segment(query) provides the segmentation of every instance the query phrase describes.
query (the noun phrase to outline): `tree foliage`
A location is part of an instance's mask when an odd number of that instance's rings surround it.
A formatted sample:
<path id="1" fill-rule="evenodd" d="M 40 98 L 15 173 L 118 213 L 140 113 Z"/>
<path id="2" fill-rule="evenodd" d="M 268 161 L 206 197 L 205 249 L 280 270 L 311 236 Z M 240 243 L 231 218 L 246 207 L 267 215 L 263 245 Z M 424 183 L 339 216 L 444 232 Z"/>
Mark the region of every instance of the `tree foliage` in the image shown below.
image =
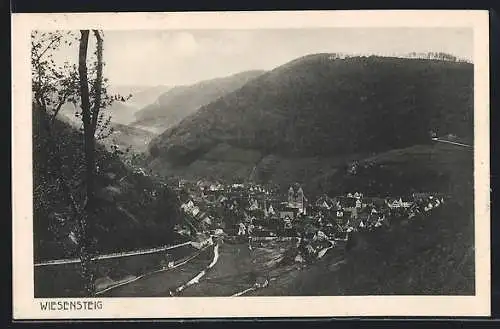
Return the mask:
<path id="1" fill-rule="evenodd" d="M 87 294 L 93 294 L 93 275 L 91 260 L 94 255 L 91 247 L 95 239 L 87 228 L 89 220 L 96 220 L 92 216 L 96 209 L 94 198 L 95 188 L 93 183 L 95 179 L 96 170 L 95 153 L 95 140 L 107 137 L 112 132 L 110 124 L 110 116 L 106 117 L 102 110 L 111 105 L 114 101 L 124 97 L 117 95 L 109 95 L 107 91 L 107 80 L 103 78 L 103 38 L 100 32 L 94 29 L 93 33 L 97 41 L 97 46 L 94 53 L 95 57 L 87 69 L 87 55 L 89 31 L 81 30 L 79 65 L 71 65 L 68 60 L 61 64 L 55 59 L 56 52 L 63 46 L 70 46 L 78 40 L 74 33 L 61 31 L 47 32 L 34 31 L 30 39 L 32 43 L 31 52 L 32 86 L 34 109 L 41 112 L 40 118 L 46 131 L 45 145 L 51 150 L 49 154 L 50 160 L 56 162 L 61 174 L 54 184 L 46 186 L 63 189 L 72 206 L 72 211 L 78 225 L 71 231 L 70 236 L 80 248 L 80 255 Z M 53 125 L 60 110 L 67 101 L 75 104 L 79 103 L 79 109 L 74 116 L 82 116 L 85 162 L 83 167 L 86 174 L 85 179 L 75 186 L 71 186 L 75 172 L 79 173 L 82 169 L 82 163 L 68 165 L 60 156 L 60 140 L 54 134 Z M 82 184 L 85 188 L 84 198 L 78 198 L 74 196 L 82 193 Z M 35 204 L 36 212 L 43 211 L 46 207 Z M 57 226 L 52 225 L 52 231 L 56 231 Z"/>
<path id="2" fill-rule="evenodd" d="M 95 51 L 86 55 L 81 63 L 86 69 L 80 76 L 77 57 L 67 59 L 64 64 L 59 64 L 57 58 L 62 47 L 79 48 L 82 33 L 58 31 L 46 32 L 36 31 L 32 36 L 33 155 L 34 189 L 34 220 L 35 260 L 79 257 L 82 261 L 82 295 L 92 295 L 95 269 L 92 259 L 95 254 L 128 250 L 136 248 L 146 248 L 171 243 L 175 237 L 172 228 L 179 219 L 178 200 L 170 189 L 139 171 L 133 171 L 134 164 L 144 161 L 128 150 L 123 151 L 116 145 L 108 150 L 98 141 L 111 133 L 110 118 L 106 110 L 115 101 L 123 101 L 129 97 L 108 94 L 108 80 L 103 76 L 104 58 L 104 34 L 100 31 L 85 31 L 87 50 L 92 48 L 91 40 L 97 39 Z M 80 131 L 58 119 L 58 114 L 64 103 L 73 103 L 76 109 L 75 116 L 83 120 Z M 120 162 L 121 153 L 130 154 L 128 163 Z"/>

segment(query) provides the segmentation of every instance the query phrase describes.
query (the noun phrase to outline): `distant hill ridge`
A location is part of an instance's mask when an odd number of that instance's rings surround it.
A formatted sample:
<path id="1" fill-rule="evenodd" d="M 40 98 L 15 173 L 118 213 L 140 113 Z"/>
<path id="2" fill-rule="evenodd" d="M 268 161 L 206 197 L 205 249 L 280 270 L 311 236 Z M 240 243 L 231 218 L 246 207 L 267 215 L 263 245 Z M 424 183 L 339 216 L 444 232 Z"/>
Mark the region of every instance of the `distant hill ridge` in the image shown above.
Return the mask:
<path id="1" fill-rule="evenodd" d="M 123 150 L 130 148 L 137 153 L 141 153 L 146 151 L 148 143 L 152 140 L 155 134 L 147 130 L 112 121 L 110 125 L 113 130 L 112 133 L 101 141 L 105 145 L 109 148 L 110 146 L 114 145 L 118 146 Z M 80 117 L 75 117 L 74 112 L 76 111 L 74 105 L 67 103 L 61 112 L 64 112 L 59 115 L 59 120 L 68 124 L 77 129 L 83 126 Z M 115 109 L 121 105 L 113 104 Z"/>
<path id="2" fill-rule="evenodd" d="M 137 86 L 116 85 L 108 87 L 110 95 L 118 95 L 124 97 L 125 101 L 117 101 L 105 109 L 106 114 L 111 116 L 111 122 L 121 124 L 129 124 L 135 120 L 135 113 L 145 106 L 155 101 L 160 94 L 170 89 L 168 86 Z M 75 105 L 66 102 L 61 109 L 61 114 L 62 114 L 73 119 L 76 110 Z M 131 95 L 130 99 L 126 98 Z"/>
<path id="3" fill-rule="evenodd" d="M 225 77 L 202 81 L 191 85 L 179 86 L 175 87 L 160 95 L 157 100 L 146 106 L 135 114 L 136 121 L 131 124 L 134 126 L 153 131 L 162 132 L 169 127 L 177 123 L 190 114 L 194 112 L 199 108 L 241 87 L 246 83 L 262 74 L 265 71 L 253 70 L 239 73 Z"/>

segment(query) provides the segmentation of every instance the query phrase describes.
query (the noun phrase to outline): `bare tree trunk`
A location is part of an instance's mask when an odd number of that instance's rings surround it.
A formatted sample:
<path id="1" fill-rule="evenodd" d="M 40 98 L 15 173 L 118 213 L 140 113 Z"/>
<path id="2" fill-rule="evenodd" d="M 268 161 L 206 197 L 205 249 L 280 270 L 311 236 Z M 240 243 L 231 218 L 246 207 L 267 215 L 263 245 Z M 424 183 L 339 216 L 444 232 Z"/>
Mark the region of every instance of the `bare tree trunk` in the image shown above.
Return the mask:
<path id="1" fill-rule="evenodd" d="M 93 214 L 95 210 L 94 189 L 95 155 L 94 157 L 95 143 L 92 126 L 92 115 L 90 105 L 89 87 L 87 69 L 87 55 L 89 35 L 89 30 L 81 30 L 81 36 L 79 48 L 79 64 L 78 68 L 79 76 L 81 99 L 82 117 L 84 129 L 84 147 L 86 170 L 86 202 L 84 211 L 85 213 L 80 222 L 80 235 L 79 239 L 81 264 L 86 294 L 93 295 L 95 291 L 94 282 L 94 274 L 92 261 L 91 242 L 91 238 L 88 233 L 88 227 L 90 223 L 94 218 Z"/>
<path id="2" fill-rule="evenodd" d="M 89 88 L 87 70 L 87 54 L 89 34 L 89 30 L 82 30 L 79 51 L 79 70 L 81 99 L 82 115 L 84 130 L 84 142 L 86 166 L 86 172 L 87 206 L 91 205 L 94 191 L 93 188 L 94 165 L 94 136 L 92 133 L 92 116 L 90 104 Z"/>
<path id="3" fill-rule="evenodd" d="M 103 80 L 103 40 L 98 30 L 92 30 L 96 38 L 97 46 L 97 67 L 96 78 L 94 82 L 93 90 L 95 94 L 94 102 L 92 112 L 92 119 L 91 123 L 92 131 L 92 136 L 95 136 L 101 105 L 102 84 Z"/>

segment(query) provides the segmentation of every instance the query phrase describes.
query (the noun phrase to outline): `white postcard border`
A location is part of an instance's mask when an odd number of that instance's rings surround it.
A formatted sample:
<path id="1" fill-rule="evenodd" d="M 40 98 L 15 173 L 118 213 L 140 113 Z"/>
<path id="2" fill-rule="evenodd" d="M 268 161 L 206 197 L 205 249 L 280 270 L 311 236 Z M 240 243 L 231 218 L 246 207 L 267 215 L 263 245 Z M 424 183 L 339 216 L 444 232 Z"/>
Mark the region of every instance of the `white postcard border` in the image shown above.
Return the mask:
<path id="1" fill-rule="evenodd" d="M 12 122 L 13 228 L 13 319 L 138 318 L 188 318 L 233 317 L 402 316 L 486 316 L 490 314 L 490 238 L 489 129 L 489 32 L 488 11 L 318 11 L 296 12 L 221 12 L 187 13 L 112 13 L 48 14 L 12 14 L 13 117 Z M 36 29 L 43 30 L 92 28 L 121 30 L 140 29 L 228 29 L 317 28 L 322 27 L 470 27 L 474 29 L 475 137 L 475 238 L 476 296 L 407 296 L 291 297 L 236 297 L 142 298 L 99 298 L 104 308 L 94 311 L 42 311 L 38 302 L 48 299 L 34 299 L 32 197 L 31 106 L 30 33 Z"/>

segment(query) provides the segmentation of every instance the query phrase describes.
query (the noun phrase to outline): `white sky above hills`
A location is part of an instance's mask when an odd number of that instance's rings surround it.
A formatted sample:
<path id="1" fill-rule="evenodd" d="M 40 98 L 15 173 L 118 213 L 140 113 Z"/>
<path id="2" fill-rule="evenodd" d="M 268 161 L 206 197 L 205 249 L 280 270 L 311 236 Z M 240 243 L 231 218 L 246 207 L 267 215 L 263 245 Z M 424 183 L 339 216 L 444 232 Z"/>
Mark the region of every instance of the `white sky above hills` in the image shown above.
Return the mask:
<path id="1" fill-rule="evenodd" d="M 465 59 L 472 60 L 473 50 L 473 29 L 439 28 L 332 28 L 326 29 L 241 30 L 141 31 L 104 31 L 104 45 L 105 73 L 112 86 L 132 85 L 137 86 L 167 85 L 172 86 L 190 84 L 203 80 L 230 75 L 241 71 L 261 69 L 266 70 L 272 69 L 289 61 L 308 54 L 328 52 L 334 52 L 354 54 L 401 55 L 413 52 L 446 52 Z M 56 56 L 57 60 L 75 62 L 79 48 L 75 42 L 71 47 L 60 49 Z"/>

